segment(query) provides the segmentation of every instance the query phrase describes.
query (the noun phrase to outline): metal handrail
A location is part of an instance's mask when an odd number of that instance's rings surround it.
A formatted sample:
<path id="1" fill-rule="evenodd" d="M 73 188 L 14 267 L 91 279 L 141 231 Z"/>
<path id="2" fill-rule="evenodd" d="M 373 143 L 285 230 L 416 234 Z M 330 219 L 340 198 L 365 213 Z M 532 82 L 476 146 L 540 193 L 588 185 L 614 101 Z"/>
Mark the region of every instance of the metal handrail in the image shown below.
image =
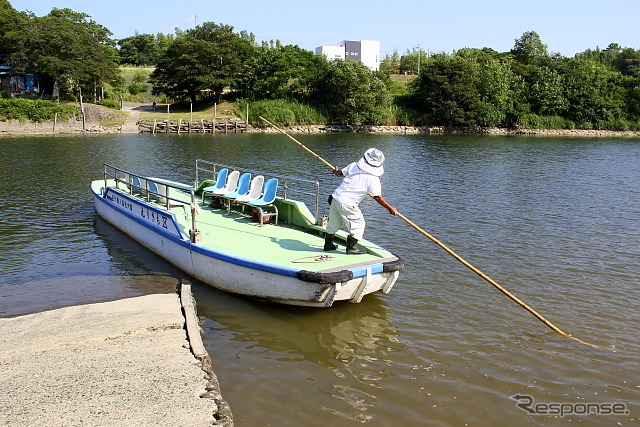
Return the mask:
<path id="1" fill-rule="evenodd" d="M 278 187 L 278 191 L 283 195 L 282 199 L 288 199 L 288 195 L 293 194 L 301 194 L 313 197 L 314 202 L 316 225 L 320 220 L 319 208 L 320 192 L 320 186 L 318 181 L 306 178 L 275 174 L 271 173 L 213 162 L 202 159 L 196 159 L 196 180 L 195 187 L 201 182 L 200 176 L 200 172 L 204 172 L 210 174 L 215 177 L 218 171 L 223 168 L 259 175 L 278 178 L 282 183 Z M 314 191 L 302 188 L 304 184 L 314 187 Z"/>
<path id="2" fill-rule="evenodd" d="M 135 188 L 142 194 L 146 195 L 147 201 L 151 201 L 152 194 L 159 200 L 164 199 L 166 209 L 170 211 L 171 201 L 175 202 L 174 205 L 187 205 L 184 201 L 170 196 L 169 187 L 181 191 L 188 191 L 190 195 L 190 204 L 192 229 L 192 233 L 197 233 L 195 217 L 197 212 L 197 206 L 194 189 L 183 185 L 172 184 L 166 181 L 160 181 L 147 177 L 132 173 L 127 171 L 105 163 L 104 166 L 104 179 L 105 183 L 104 187 L 106 190 L 108 178 L 115 180 L 115 186 L 119 189 L 119 183 L 125 184 L 128 189 L 130 194 L 133 194 Z M 149 182 L 166 187 L 166 194 L 160 194 L 149 189 Z M 145 182 L 144 187 L 133 184 L 131 177 L 135 177 Z M 126 177 L 121 179 L 119 175 Z"/>

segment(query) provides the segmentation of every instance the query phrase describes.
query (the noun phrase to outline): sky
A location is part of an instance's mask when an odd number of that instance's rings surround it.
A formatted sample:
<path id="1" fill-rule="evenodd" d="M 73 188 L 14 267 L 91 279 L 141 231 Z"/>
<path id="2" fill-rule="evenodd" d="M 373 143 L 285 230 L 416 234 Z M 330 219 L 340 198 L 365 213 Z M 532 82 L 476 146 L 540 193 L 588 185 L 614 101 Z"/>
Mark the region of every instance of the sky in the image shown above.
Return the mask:
<path id="1" fill-rule="evenodd" d="M 528 31 L 536 31 L 550 52 L 569 57 L 589 49 L 604 49 L 611 43 L 640 50 L 640 32 L 637 27 L 640 14 L 640 0 L 548 0 L 526 1 L 500 0 L 457 0 L 441 1 L 419 0 L 328 0 L 312 2 L 302 0 L 217 2 L 213 0 L 119 0 L 97 1 L 75 0 L 8 0 L 15 10 L 32 12 L 37 16 L 47 15 L 53 8 L 67 8 L 90 15 L 93 20 L 109 29 L 116 40 L 139 34 L 173 33 L 176 25 L 185 30 L 207 21 L 233 26 L 236 33 L 245 30 L 254 34 L 257 41 L 274 40 L 312 50 L 321 45 L 337 45 L 343 40 L 379 40 L 381 44 L 381 59 L 395 51 L 402 54 L 419 47 L 426 52 L 451 52 L 465 47 L 476 48 L 488 47 L 500 52 L 512 50 L 515 39 Z"/>

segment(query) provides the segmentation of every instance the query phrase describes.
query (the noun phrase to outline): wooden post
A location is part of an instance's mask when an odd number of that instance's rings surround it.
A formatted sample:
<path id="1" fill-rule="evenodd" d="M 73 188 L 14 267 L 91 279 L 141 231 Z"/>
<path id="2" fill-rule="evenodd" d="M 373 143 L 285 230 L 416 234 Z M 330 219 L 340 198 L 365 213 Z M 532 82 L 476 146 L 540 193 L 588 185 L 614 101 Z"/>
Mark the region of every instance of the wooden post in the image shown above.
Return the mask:
<path id="1" fill-rule="evenodd" d="M 181 130 L 182 121 L 183 120 L 179 119 L 177 130 L 178 135 L 179 134 Z"/>
<path id="2" fill-rule="evenodd" d="M 156 133 L 157 119 L 154 118 L 154 122 L 152 132 L 154 134 Z"/>
<path id="3" fill-rule="evenodd" d="M 228 130 L 228 118 L 225 118 L 224 126 L 225 134 L 227 134 Z"/>
<path id="4" fill-rule="evenodd" d="M 80 101 L 82 117 L 82 129 L 84 133 L 86 129 L 86 123 L 85 112 L 83 104 L 83 97 L 81 93 L 80 95 Z"/>
<path id="5" fill-rule="evenodd" d="M 234 122 L 234 133 L 237 133 L 238 122 L 236 119 Z"/>
<path id="6" fill-rule="evenodd" d="M 189 131 L 187 132 L 191 133 L 191 128 L 193 121 L 193 105 L 194 104 L 190 103 L 190 114 L 189 127 Z"/>
<path id="7" fill-rule="evenodd" d="M 204 121 L 202 118 L 200 121 L 201 131 L 201 133 L 205 133 L 206 129 L 205 128 Z"/>
<path id="8" fill-rule="evenodd" d="M 55 134 L 55 130 L 56 126 L 58 113 L 56 112 L 54 115 L 53 132 L 53 134 Z"/>

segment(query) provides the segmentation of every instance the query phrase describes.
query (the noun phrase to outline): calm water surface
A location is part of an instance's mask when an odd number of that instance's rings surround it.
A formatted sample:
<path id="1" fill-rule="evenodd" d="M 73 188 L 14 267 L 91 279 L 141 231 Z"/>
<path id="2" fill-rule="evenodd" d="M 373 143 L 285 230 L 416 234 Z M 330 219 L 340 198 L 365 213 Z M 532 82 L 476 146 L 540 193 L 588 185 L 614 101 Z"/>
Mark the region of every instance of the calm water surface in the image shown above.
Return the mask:
<path id="1" fill-rule="evenodd" d="M 407 264 L 391 294 L 369 296 L 360 304 L 339 304 L 327 310 L 270 305 L 227 294 L 195 282 L 194 291 L 208 348 L 226 400 L 231 404 L 237 426 L 357 426 L 432 425 L 436 426 L 589 425 L 640 425 L 640 265 L 640 140 L 456 136 L 301 135 L 297 138 L 331 162 L 344 166 L 372 145 L 382 149 L 388 157 L 382 190 L 389 203 L 568 333 L 601 347 L 599 351 L 558 335 L 402 221 L 368 200 L 363 207 L 368 223 L 365 236 L 404 258 Z M 182 274 L 95 217 L 89 190 L 89 181 L 100 177 L 104 161 L 143 174 L 193 182 L 195 158 L 307 177 L 318 177 L 327 195 L 338 182 L 322 164 L 281 135 L 104 135 L 100 136 L 0 137 L 0 316 L 7 317 L 62 307 L 174 290 Z M 579 414 L 555 415 L 531 414 L 521 407 L 530 398 L 537 404 L 565 404 Z M 584 414 L 586 404 L 624 404 L 625 415 Z"/>

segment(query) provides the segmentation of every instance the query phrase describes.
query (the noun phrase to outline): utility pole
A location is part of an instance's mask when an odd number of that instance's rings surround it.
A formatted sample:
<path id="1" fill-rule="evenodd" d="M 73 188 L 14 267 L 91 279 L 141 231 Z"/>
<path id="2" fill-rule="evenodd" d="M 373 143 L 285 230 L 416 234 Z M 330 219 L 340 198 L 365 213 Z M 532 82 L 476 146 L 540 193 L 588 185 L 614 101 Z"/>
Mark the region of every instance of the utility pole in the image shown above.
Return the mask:
<path id="1" fill-rule="evenodd" d="M 420 46 L 418 43 L 418 61 L 417 72 L 418 76 L 420 75 L 420 71 L 421 53 Z"/>

